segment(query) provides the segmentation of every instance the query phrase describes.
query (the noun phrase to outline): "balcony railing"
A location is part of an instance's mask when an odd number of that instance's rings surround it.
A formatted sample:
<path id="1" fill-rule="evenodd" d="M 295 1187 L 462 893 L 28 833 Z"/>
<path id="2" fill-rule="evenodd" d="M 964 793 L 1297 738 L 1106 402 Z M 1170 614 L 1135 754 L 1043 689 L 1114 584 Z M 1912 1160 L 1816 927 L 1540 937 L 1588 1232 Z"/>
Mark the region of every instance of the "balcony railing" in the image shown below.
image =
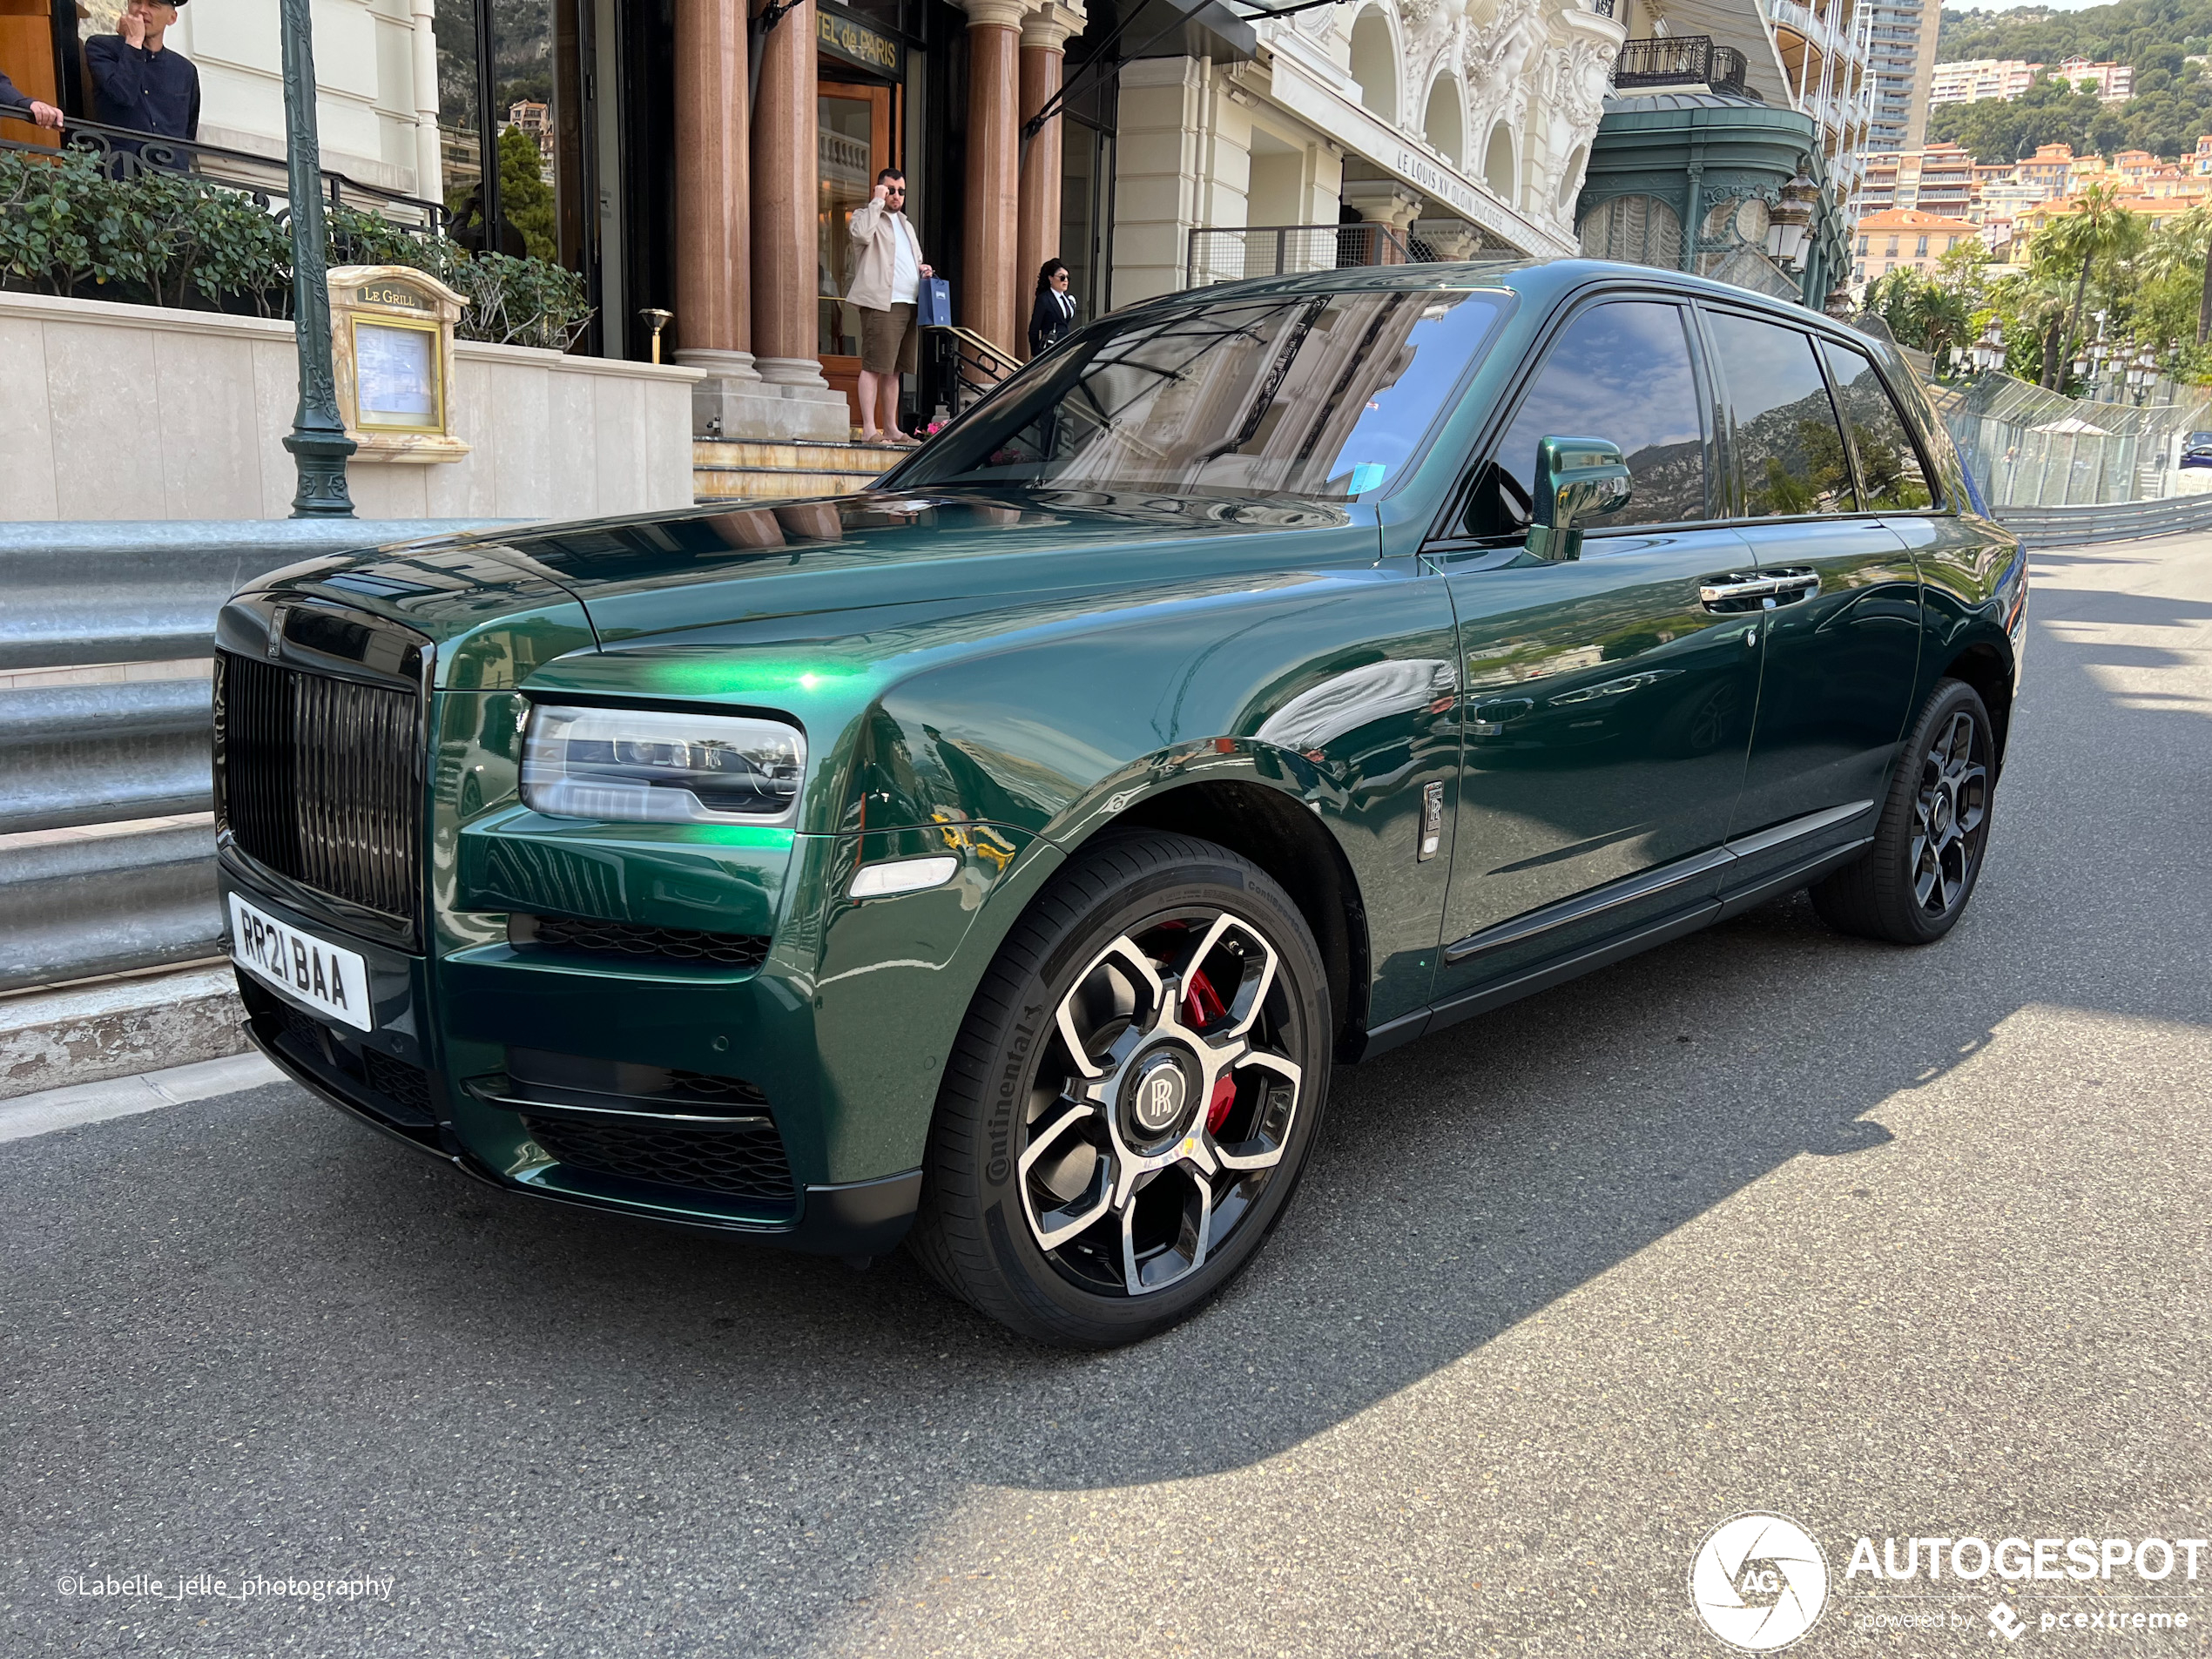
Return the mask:
<path id="1" fill-rule="evenodd" d="M 1702 85 L 1714 91 L 1743 94 L 1748 63 L 1742 53 L 1703 36 L 1684 36 L 1631 40 L 1624 43 L 1614 69 L 1613 84 L 1617 90 L 1648 89 Z"/>
<path id="2" fill-rule="evenodd" d="M 39 130 L 37 138 L 0 138 L 0 150 L 47 157 L 64 148 L 91 152 L 111 178 L 127 179 L 151 172 L 186 173 L 240 191 L 264 210 L 283 213 L 288 193 L 286 160 L 210 144 L 165 137 L 71 118 L 59 134 Z M 340 172 L 326 168 L 320 171 L 320 185 L 330 204 L 379 212 L 400 228 L 441 228 L 452 217 L 443 203 L 421 199 L 361 183 Z"/>

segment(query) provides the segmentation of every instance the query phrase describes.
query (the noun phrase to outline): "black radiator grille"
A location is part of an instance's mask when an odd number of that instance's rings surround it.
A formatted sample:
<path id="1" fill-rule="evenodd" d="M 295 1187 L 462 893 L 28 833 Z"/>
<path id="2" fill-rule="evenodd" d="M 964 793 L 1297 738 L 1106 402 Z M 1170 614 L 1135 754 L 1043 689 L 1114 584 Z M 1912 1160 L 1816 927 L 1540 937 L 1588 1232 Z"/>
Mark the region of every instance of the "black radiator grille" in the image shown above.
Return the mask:
<path id="1" fill-rule="evenodd" d="M 706 1130 L 629 1124 L 594 1119 L 525 1115 L 523 1120 L 537 1144 L 554 1159 L 581 1170 L 681 1188 L 711 1191 L 786 1207 L 795 1204 L 795 1187 L 780 1136 L 772 1123 Z"/>
<path id="2" fill-rule="evenodd" d="M 218 813 L 239 848 L 273 870 L 313 888 L 395 918 L 411 918 L 418 907 L 421 799 L 418 698 L 411 692 L 323 676 L 219 651 L 214 660 Z"/>

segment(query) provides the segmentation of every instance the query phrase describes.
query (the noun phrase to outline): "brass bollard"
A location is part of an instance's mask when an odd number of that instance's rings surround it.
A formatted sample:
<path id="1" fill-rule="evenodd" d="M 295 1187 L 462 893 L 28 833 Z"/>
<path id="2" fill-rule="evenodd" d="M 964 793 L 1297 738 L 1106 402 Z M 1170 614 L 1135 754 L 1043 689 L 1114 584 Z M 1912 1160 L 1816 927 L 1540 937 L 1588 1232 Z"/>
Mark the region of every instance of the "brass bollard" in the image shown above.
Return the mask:
<path id="1" fill-rule="evenodd" d="M 658 366 L 662 361 L 661 337 L 664 327 L 673 319 L 673 314 L 667 310 L 656 307 L 646 307 L 640 310 L 638 314 L 651 327 L 651 362 Z"/>

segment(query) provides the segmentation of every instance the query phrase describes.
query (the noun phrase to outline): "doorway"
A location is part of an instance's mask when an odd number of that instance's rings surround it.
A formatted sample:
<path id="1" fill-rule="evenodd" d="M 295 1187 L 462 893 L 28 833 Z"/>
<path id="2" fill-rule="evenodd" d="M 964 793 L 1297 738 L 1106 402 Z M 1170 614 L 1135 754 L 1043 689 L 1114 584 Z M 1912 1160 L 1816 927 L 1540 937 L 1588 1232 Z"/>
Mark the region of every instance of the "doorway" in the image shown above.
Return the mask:
<path id="1" fill-rule="evenodd" d="M 902 165 L 897 158 L 897 90 L 894 86 L 823 79 L 818 82 L 819 169 L 818 353 L 826 381 L 846 397 L 853 425 L 862 425 L 857 395 L 860 364 L 858 314 L 840 299 L 849 285 L 853 263 L 847 223 L 852 213 L 869 200 L 878 171 Z"/>

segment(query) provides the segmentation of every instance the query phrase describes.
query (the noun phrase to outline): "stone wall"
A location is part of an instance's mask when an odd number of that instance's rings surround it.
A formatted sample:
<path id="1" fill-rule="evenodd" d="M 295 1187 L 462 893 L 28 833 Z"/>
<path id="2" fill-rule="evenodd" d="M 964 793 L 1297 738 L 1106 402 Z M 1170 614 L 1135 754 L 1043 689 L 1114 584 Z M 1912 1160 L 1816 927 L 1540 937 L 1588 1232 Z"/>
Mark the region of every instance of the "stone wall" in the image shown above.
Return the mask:
<path id="1" fill-rule="evenodd" d="M 0 293 L 0 520 L 274 519 L 288 516 L 296 473 L 280 440 L 290 430 L 296 397 L 296 350 L 290 322 L 19 293 Z M 691 390 L 698 371 L 458 341 L 452 400 L 455 431 L 473 447 L 462 461 L 441 464 L 353 463 L 348 483 L 361 517 L 400 519 L 563 518 L 680 506 L 691 502 Z"/>

